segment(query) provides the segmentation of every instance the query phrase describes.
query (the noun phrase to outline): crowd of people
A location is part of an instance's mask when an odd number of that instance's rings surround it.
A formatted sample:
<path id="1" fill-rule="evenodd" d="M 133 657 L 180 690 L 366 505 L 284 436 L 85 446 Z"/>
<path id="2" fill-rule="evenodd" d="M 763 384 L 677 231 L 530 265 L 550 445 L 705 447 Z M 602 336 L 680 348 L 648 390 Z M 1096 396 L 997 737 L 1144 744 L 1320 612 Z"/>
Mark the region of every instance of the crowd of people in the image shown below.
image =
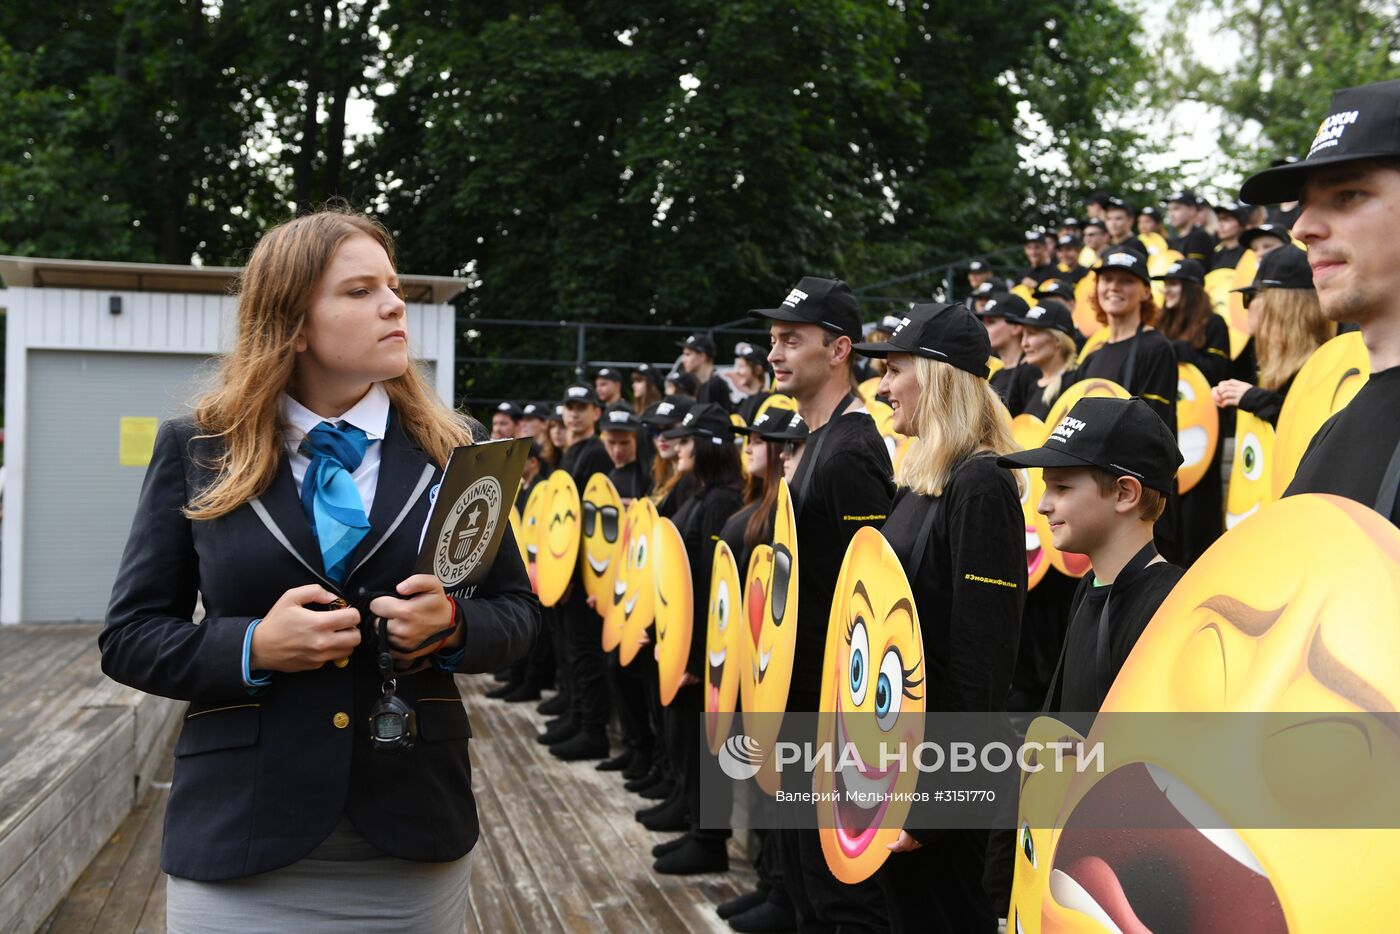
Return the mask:
<path id="1" fill-rule="evenodd" d="M 1084 203 L 1086 218 L 1026 239 L 1027 268 L 1004 278 L 980 262 L 968 270 L 968 300 L 921 303 L 866 323 L 851 288 L 837 279 L 805 276 L 774 306 L 751 311 L 768 340 L 738 343 L 724 375 L 714 339 L 698 332 L 684 342 L 677 367 L 603 368 L 550 400 L 501 404 L 490 417 L 492 435 L 532 439 L 518 502 L 559 469 L 582 489 L 596 473 L 608 476 L 626 502 L 646 496 L 681 532 L 694 590 L 694 632 L 704 632 L 714 542 L 725 541 L 741 569 L 772 533 L 783 480 L 791 492 L 798 548 L 795 650 L 787 711 L 819 710 L 828 615 L 847 544 L 861 527 L 877 527 L 900 558 L 918 608 L 927 712 L 1095 711 L 1159 603 L 1224 526 L 1219 474 L 1178 495 L 1177 366 L 1184 360 L 1205 373 L 1222 413 L 1240 407 L 1270 420 L 1304 361 L 1341 326 L 1360 329 L 1372 374 L 1355 398 L 1319 430 L 1284 495 L 1321 491 L 1360 501 L 1400 525 L 1400 172 L 1400 81 L 1339 92 L 1310 154 L 1251 177 L 1240 192 L 1249 209 L 1174 192 L 1162 212 L 1099 195 Z M 413 574 L 422 529 L 451 447 L 471 443 L 470 424 L 437 400 L 409 360 L 406 310 L 387 231 L 364 216 L 331 210 L 290 221 L 262 237 L 241 280 L 236 339 L 217 386 L 188 417 L 161 426 L 101 638 L 103 671 L 127 685 L 192 702 L 179 737 L 162 854 L 171 931 L 319 929 L 327 924 L 364 929 L 461 930 L 470 854 L 478 835 L 467 746 L 470 729 L 453 673 L 496 672 L 496 696 L 552 715 L 539 739 L 560 760 L 595 760 L 645 802 L 636 818 L 658 834 L 655 871 L 683 875 L 728 869 L 727 832 L 699 822 L 703 641 L 696 639 L 672 704 L 660 703 L 656 660 L 645 650 L 628 666 L 602 647 L 602 618 L 577 579 L 557 606 L 541 610 L 510 531 L 483 585 L 450 593 L 433 574 Z M 869 880 L 846 885 L 830 873 L 815 826 L 764 831 L 757 854 L 758 888 L 718 908 L 735 931 L 993 931 L 1009 900 L 1011 833 L 905 828 Z M 1045 491 L 1037 505 L 1059 550 L 1088 556 L 1089 573 L 1027 582 L 1023 470 L 1040 469 Z M 1259 260 L 1247 286 L 1249 346 L 1240 347 L 1201 289 L 1212 267 L 1237 265 L 1247 249 Z M 1130 398 L 1081 397 L 1030 451 L 1014 442 L 1010 416 L 1047 417 L 1069 387 L 1094 379 L 1117 382 Z M 895 459 L 859 386 L 871 378 L 904 447 Z"/>
<path id="2" fill-rule="evenodd" d="M 796 654 L 788 710 L 817 710 L 828 609 L 846 546 L 860 525 L 877 526 L 900 556 L 916 596 L 926 654 L 929 711 L 1095 711 L 1146 624 L 1181 575 L 1226 530 L 1219 444 L 1205 480 L 1178 494 L 1178 364 L 1191 363 L 1206 377 L 1227 438 L 1237 407 L 1276 424 L 1288 388 L 1308 357 L 1341 329 L 1362 329 L 1376 370 L 1362 395 L 1318 436 L 1336 440 L 1309 454 L 1290 492 L 1327 489 L 1372 503 L 1394 446 L 1395 407 L 1383 431 L 1362 443 L 1351 416 L 1395 403 L 1400 312 L 1391 296 L 1354 278 L 1339 286 L 1333 262 L 1378 275 L 1357 203 L 1400 196 L 1400 172 L 1387 162 L 1362 171 L 1354 158 L 1345 178 L 1290 160 L 1249 181 L 1259 205 L 1214 204 L 1186 190 L 1137 212 L 1121 198 L 1095 194 L 1054 232 L 1026 234 L 1026 267 L 1005 275 L 982 261 L 970 264 L 966 301 L 921 304 L 863 323 L 852 291 L 840 280 L 804 277 L 777 306 L 750 313 L 771 326 L 767 349 L 739 341 L 727 379 L 717 374 L 715 341 L 703 333 L 688 337 L 675 368 L 602 369 L 555 402 L 501 403 L 492 418 L 493 435 L 535 439 L 519 504 L 552 469 L 568 470 L 581 489 L 595 470 L 611 476 L 625 500 L 648 495 L 679 528 L 689 550 L 697 633 L 704 631 L 713 541 L 724 539 L 743 569 L 755 545 L 771 540 L 777 479 L 786 476 L 793 494 L 800 560 Z M 659 706 L 654 659 L 625 668 L 598 646 L 599 614 L 578 597 L 544 615 L 551 638 L 506 673 L 493 696 L 534 702 L 548 686 L 559 690 L 539 708 L 554 717 L 539 739 L 559 759 L 597 759 L 651 805 L 636 814 L 645 827 L 680 835 L 655 847 L 657 873 L 691 874 L 725 870 L 727 832 L 700 828 L 695 819 L 702 654 L 693 650 L 676 704 Z M 1009 862 L 995 833 L 909 830 L 869 883 L 839 884 L 827 870 L 814 829 L 762 833 L 758 890 L 719 908 L 735 931 L 846 929 L 992 930 L 1009 894 Z M 1036 506 L 1049 522 L 1056 549 L 1088 555 L 1091 571 L 1080 581 L 1052 569 L 1028 592 L 1019 467 L 1042 468 L 1046 493 Z M 1086 380 L 1111 380 L 1131 398 L 1082 398 L 1039 448 L 1022 452 L 1012 439 L 1008 415 L 1047 416 L 1063 393 Z M 1258 269 L 1239 289 L 1248 310 L 1248 340 L 1233 348 L 1228 321 L 1205 292 L 1209 271 L 1235 268 L 1248 250 Z M 913 442 L 896 467 L 857 387 L 872 378 L 893 414 L 893 431 Z M 605 730 L 611 707 L 621 723 L 621 749 L 611 749 Z M 1102 333 L 1092 337 L 1077 322 L 1076 295 Z M 1367 462 L 1361 479 L 1328 463 Z"/>

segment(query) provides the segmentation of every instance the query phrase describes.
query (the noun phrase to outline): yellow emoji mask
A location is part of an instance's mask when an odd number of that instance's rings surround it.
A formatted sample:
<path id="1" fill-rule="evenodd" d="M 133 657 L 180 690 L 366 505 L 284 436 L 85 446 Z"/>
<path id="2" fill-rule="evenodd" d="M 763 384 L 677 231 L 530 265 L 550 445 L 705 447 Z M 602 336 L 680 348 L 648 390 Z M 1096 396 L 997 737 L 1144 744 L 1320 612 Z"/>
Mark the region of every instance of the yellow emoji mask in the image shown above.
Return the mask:
<path id="1" fill-rule="evenodd" d="M 1273 425 L 1243 410 L 1236 410 L 1236 444 L 1228 487 L 1225 522 L 1227 530 L 1257 512 L 1261 507 L 1275 501 L 1271 465 L 1275 442 Z"/>
<path id="2" fill-rule="evenodd" d="M 585 488 L 582 500 L 582 543 L 583 583 L 587 594 L 595 599 L 600 616 L 605 614 L 607 601 L 611 594 L 621 550 L 622 504 L 616 488 L 607 476 L 596 472 L 590 478 Z M 604 650 L 611 650 L 617 643 L 608 644 L 606 636 L 609 631 L 605 628 Z"/>
<path id="3" fill-rule="evenodd" d="M 548 499 L 547 481 L 536 484 L 527 498 L 525 510 L 522 516 L 522 527 L 521 544 L 532 589 L 538 596 L 539 590 L 539 551 L 544 517 Z"/>
<path id="4" fill-rule="evenodd" d="M 610 606 L 605 617 L 604 628 L 614 627 L 619 633 L 619 660 L 622 665 L 630 664 L 642 644 L 646 629 L 652 624 L 654 617 L 655 587 L 653 576 L 652 549 L 654 545 L 654 528 L 659 518 L 654 504 L 646 497 L 637 497 L 629 507 L 623 537 L 623 562 L 615 578 Z"/>
<path id="5" fill-rule="evenodd" d="M 818 768 L 814 777 L 814 789 L 820 796 L 835 793 L 839 800 L 820 805 L 819 836 L 828 867 L 836 878 L 851 885 L 869 878 L 885 861 L 907 818 L 910 805 L 907 796 L 914 791 L 919 773 L 883 763 L 901 748 L 912 749 L 923 741 L 925 700 L 923 646 L 913 595 L 898 557 L 883 536 L 872 527 L 861 527 L 850 542 L 838 579 L 828 625 L 817 742 L 832 744 L 834 769 Z"/>
<path id="6" fill-rule="evenodd" d="M 1219 438 L 1219 414 L 1212 398 L 1209 384 L 1199 369 L 1190 363 L 1182 363 L 1178 367 L 1179 372 L 1177 405 L 1178 445 L 1184 461 L 1178 471 L 1178 490 L 1183 494 L 1193 488 L 1205 475 L 1214 457 Z"/>
<path id="7" fill-rule="evenodd" d="M 766 715 L 745 721 L 748 734 L 757 744 L 767 758 L 757 777 L 760 786 L 771 794 L 777 792 L 779 781 L 771 754 L 780 731 L 791 682 L 796 643 L 798 578 L 797 538 L 790 490 L 787 481 L 782 479 L 774 514 L 774 538 L 761 625 L 752 656 L 753 705 L 745 709 Z"/>
<path id="8" fill-rule="evenodd" d="M 660 695 L 663 706 L 673 701 L 684 674 L 692 639 L 693 617 L 693 587 L 687 553 L 679 531 L 670 519 L 659 516 L 655 523 L 652 562 L 655 568 L 654 579 L 655 592 L 654 617 L 657 646 L 656 650 Z"/>
<path id="9" fill-rule="evenodd" d="M 1365 506 L 1339 497 L 1310 494 L 1284 498 L 1223 535 L 1174 587 L 1139 639 L 1116 679 L 1087 739 L 1091 747 L 1102 742 L 1103 769 L 1073 774 L 1055 825 L 1062 828 L 1039 860 L 1051 868 L 1042 901 L 1042 931 L 1162 930 L 1280 932 L 1392 930 L 1396 908 L 1393 888 L 1400 834 L 1393 822 L 1395 773 L 1400 769 L 1400 739 L 1389 724 L 1363 714 L 1396 711 L 1400 695 L 1400 530 Z M 1100 830 L 1083 815 L 1094 813 L 1165 814 L 1175 820 Z M 1128 722 L 1126 715 L 1177 714 L 1151 721 L 1151 729 Z M 1260 717 L 1207 716 L 1211 714 L 1268 714 Z"/>
<path id="10" fill-rule="evenodd" d="M 1085 397 L 1105 397 L 1126 399 L 1130 396 L 1121 386 L 1110 380 L 1094 378 L 1077 382 L 1064 392 L 1052 407 L 1045 422 L 1047 431 L 1058 425 L 1075 403 Z M 1048 519 L 1036 512 L 1036 523 L 1042 545 L 1051 564 L 1056 570 L 1070 577 L 1081 578 L 1089 570 L 1090 562 L 1086 555 L 1061 551 L 1054 547 Z M 1042 480 L 1037 490 L 1037 506 L 1044 489 Z"/>
<path id="11" fill-rule="evenodd" d="M 509 517 L 509 526 L 514 537 L 523 564 L 528 567 L 529 557 L 523 535 L 522 520 L 518 509 L 512 505 Z"/>
<path id="12" fill-rule="evenodd" d="M 539 597 L 543 606 L 554 607 L 564 596 L 573 577 L 580 546 L 580 501 L 577 488 L 571 476 L 563 470 L 555 470 L 546 482 L 546 498 L 540 536 L 539 565 Z"/>
<path id="13" fill-rule="evenodd" d="M 757 711 L 758 672 L 757 653 L 768 601 L 773 567 L 773 548 L 767 544 L 758 544 L 752 551 L 744 579 L 743 610 L 744 631 L 746 635 L 742 669 L 739 680 L 741 704 L 744 711 Z"/>
<path id="14" fill-rule="evenodd" d="M 1027 569 L 1027 588 L 1032 590 L 1043 578 L 1050 565 L 1049 556 L 1041 539 L 1036 517 L 1036 511 L 1044 489 L 1040 468 L 1018 468 L 1026 482 L 1022 486 L 1021 502 L 1023 515 Z M 1012 432 L 1014 440 L 1022 449 L 1031 449 L 1041 446 L 1046 435 L 1046 426 L 1037 416 L 1023 413 L 1012 420 Z"/>
<path id="15" fill-rule="evenodd" d="M 1313 436 L 1325 421 L 1348 404 L 1369 378 L 1371 371 L 1369 354 L 1358 331 L 1336 336 L 1316 350 L 1298 372 L 1288 392 L 1278 420 L 1272 465 L 1274 490 L 1281 494 L 1291 481 Z"/>
<path id="16" fill-rule="evenodd" d="M 715 545 L 707 618 L 705 678 L 705 723 L 707 743 L 710 752 L 717 755 L 731 729 L 739 688 L 740 674 L 747 659 L 745 643 L 752 644 L 744 618 L 738 568 L 730 547 L 722 540 Z"/>

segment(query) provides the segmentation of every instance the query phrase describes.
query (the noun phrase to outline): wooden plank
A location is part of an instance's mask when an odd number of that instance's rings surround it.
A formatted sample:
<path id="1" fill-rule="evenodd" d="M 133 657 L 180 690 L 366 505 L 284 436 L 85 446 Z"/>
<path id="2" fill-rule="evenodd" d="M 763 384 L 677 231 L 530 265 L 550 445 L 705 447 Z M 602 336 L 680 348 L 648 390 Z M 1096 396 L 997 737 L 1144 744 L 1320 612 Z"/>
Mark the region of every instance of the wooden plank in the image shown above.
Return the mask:
<path id="1" fill-rule="evenodd" d="M 147 814 L 137 833 L 131 853 L 123 865 L 101 915 L 100 930 L 114 933 L 135 931 L 143 918 L 147 916 L 147 909 L 157 887 L 164 888 L 164 877 L 160 870 L 160 852 L 163 828 L 165 803 L 169 793 L 161 790 L 156 804 Z M 160 900 L 162 916 L 164 909 L 164 898 L 162 893 Z"/>
<path id="2" fill-rule="evenodd" d="M 500 893 L 507 890 L 503 884 L 489 844 L 479 843 L 473 849 L 471 856 L 470 898 L 467 912 L 482 930 L 494 932 L 526 934 L 514 912 L 513 899 L 498 897 L 477 898 L 477 894 L 482 891 Z"/>
<path id="3" fill-rule="evenodd" d="M 511 904 L 523 929 L 533 933 L 543 934 L 563 930 L 547 905 L 550 895 L 541 885 L 511 824 L 505 817 L 498 800 L 491 780 L 481 781 L 481 772 L 474 770 L 474 796 L 477 802 L 479 819 L 483 832 L 476 850 L 486 849 L 486 857 L 494 861 L 498 872 L 500 891 L 493 890 L 473 879 L 473 904 L 476 908 L 478 900 L 501 899 Z M 490 930 L 489 925 L 483 924 L 483 930 Z"/>

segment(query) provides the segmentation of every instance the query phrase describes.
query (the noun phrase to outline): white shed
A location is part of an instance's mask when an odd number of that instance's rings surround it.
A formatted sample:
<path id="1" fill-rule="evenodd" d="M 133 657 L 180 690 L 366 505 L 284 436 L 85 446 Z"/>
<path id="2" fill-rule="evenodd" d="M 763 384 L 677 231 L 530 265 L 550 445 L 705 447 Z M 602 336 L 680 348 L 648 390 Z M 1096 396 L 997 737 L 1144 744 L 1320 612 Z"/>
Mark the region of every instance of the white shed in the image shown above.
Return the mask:
<path id="1" fill-rule="evenodd" d="M 233 335 L 235 300 L 228 294 L 238 268 L 79 261 L 0 256 L 1 303 L 6 309 L 3 528 L 0 538 L 0 622 L 102 621 L 158 422 L 187 412 Z M 448 303 L 467 283 L 452 277 L 404 276 L 412 352 L 445 402 L 452 403 L 455 310 Z"/>

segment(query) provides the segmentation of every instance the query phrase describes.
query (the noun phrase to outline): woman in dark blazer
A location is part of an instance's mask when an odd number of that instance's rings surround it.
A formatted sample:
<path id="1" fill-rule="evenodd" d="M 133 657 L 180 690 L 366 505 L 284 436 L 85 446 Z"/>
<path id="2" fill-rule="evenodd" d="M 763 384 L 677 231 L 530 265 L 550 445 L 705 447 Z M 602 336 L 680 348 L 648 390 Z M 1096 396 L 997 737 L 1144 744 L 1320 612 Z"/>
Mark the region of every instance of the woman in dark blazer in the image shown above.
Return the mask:
<path id="1" fill-rule="evenodd" d="M 412 573 L 435 487 L 452 446 L 472 443 L 467 423 L 438 402 L 408 357 L 405 310 L 388 233 L 364 216 L 329 210 L 292 221 L 264 235 L 241 279 L 235 346 L 225 359 L 219 386 L 200 402 L 193 418 L 170 421 L 159 432 L 100 639 L 103 671 L 120 683 L 191 703 L 178 740 L 162 850 L 170 930 L 461 930 L 470 853 L 478 836 L 467 743 L 472 731 L 452 674 L 499 670 L 529 652 L 538 628 L 538 609 L 509 529 L 484 584 L 447 595 L 437 577 Z M 370 747 L 369 714 L 386 690 L 366 623 L 384 617 L 396 660 L 395 693 L 417 716 L 412 748 L 388 753 Z M 203 619 L 192 622 L 197 596 L 203 598 Z"/>

